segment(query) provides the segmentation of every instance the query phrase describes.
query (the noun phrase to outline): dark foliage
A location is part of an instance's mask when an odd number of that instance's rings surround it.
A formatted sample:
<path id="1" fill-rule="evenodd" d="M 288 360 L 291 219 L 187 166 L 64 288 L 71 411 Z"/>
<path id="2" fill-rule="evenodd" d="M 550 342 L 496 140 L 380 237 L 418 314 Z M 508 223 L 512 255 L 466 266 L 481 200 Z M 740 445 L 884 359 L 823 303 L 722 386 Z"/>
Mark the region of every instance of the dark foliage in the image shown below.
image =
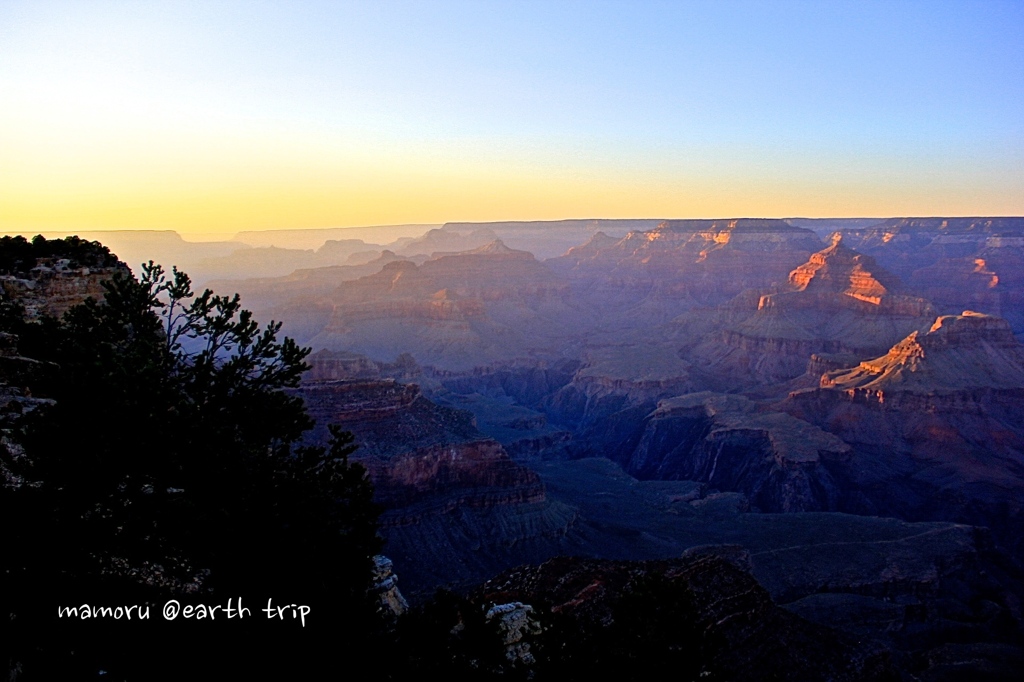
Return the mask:
<path id="1" fill-rule="evenodd" d="M 478 605 L 465 598 L 441 589 L 430 602 L 407 613 L 398 621 L 393 652 L 387 671 L 383 671 L 385 679 L 406 680 L 421 675 L 443 679 L 462 680 L 515 679 L 520 676 L 509 676 L 511 670 L 505 657 L 504 646 L 496 622 L 485 622 L 485 611 Z"/>
<path id="2" fill-rule="evenodd" d="M 8 437 L 25 451 L 8 465 L 21 482 L 0 491 L 0 513 L 7 522 L 6 551 L 0 553 L 4 664 L 20 679 L 91 677 L 106 670 L 104 679 L 178 677 L 198 678 L 252 671 L 306 674 L 328 672 L 375 632 L 374 606 L 367 596 L 373 556 L 380 549 L 372 491 L 364 468 L 348 460 L 354 449 L 351 435 L 333 428 L 330 447 L 296 447 L 301 434 L 312 425 L 300 399 L 279 390 L 297 384 L 308 352 L 289 339 L 278 340 L 279 323 L 261 329 L 237 298 L 192 293 L 188 277 L 176 271 L 169 277 L 151 262 L 139 278 L 119 277 L 107 283 L 105 302 L 87 301 L 58 319 L 25 325 L 12 313 L 3 320 L 18 337 L 18 353 L 43 362 L 30 387 L 33 396 L 54 399 L 54 403 L 24 416 Z M 80 242 L 22 241 L 0 243 L 0 267 L 21 268 L 44 252 L 91 263 Z M 253 614 L 243 620 L 164 621 L 159 610 L 169 598 L 188 604 L 226 605 L 240 597 Z M 58 620 L 57 606 L 150 604 L 151 619 L 143 622 Z M 292 618 L 270 621 L 261 610 L 268 601 L 311 606 L 304 628 Z"/>
<path id="3" fill-rule="evenodd" d="M 605 676 L 618 680 L 639 681 L 663 679 L 669 670 L 673 680 L 714 680 L 709 669 L 712 648 L 703 631 L 697 624 L 697 614 L 690 591 L 685 584 L 659 575 L 651 575 L 638 580 L 613 604 L 611 622 L 597 622 L 553 614 L 538 648 L 538 679 L 587 680 Z"/>
<path id="4" fill-rule="evenodd" d="M 92 242 L 75 237 L 55 240 L 47 240 L 39 235 L 30 241 L 21 236 L 5 236 L 0 239 L 0 274 L 26 276 L 39 261 L 48 262 L 65 259 L 69 261 L 68 266 L 73 268 L 86 267 L 111 267 L 117 265 L 118 259 L 108 249 L 96 242 Z"/>
<path id="5" fill-rule="evenodd" d="M 489 605 L 443 591 L 399 620 L 396 640 L 384 677 L 399 680 L 413 679 L 428 672 L 440 678 L 464 680 L 521 679 L 563 681 L 604 679 L 645 681 L 667 679 L 689 681 L 719 680 L 710 662 L 719 643 L 710 640 L 699 624 L 690 589 L 685 583 L 654 574 L 634 580 L 613 602 L 609 619 L 598 619 L 561 612 L 541 603 L 532 605 L 543 632 L 525 636 L 532 662 L 509 659 L 496 619 L 488 622 L 484 616 Z"/>
<path id="6" fill-rule="evenodd" d="M 372 491 L 365 470 L 351 461 L 353 436 L 332 426 L 329 447 L 299 447 L 300 437 L 312 425 L 300 400 L 280 389 L 297 385 L 308 351 L 279 336 L 280 325 L 259 326 L 235 298 L 193 293 L 187 276 L 149 264 L 137 279 L 125 276 L 107 282 L 105 302 L 88 301 L 59 319 L 25 323 L 16 300 L 0 304 L 0 330 L 17 336 L 17 354 L 34 359 L 24 390 L 53 402 L 5 423 L 0 506 L 7 530 L 0 558 L 0 667 L 11 679 L 234 679 L 243 678 L 320 679 L 368 675 L 401 681 L 435 675 L 447 679 L 664 679 L 698 679 L 707 658 L 687 587 L 656 579 L 636 581 L 617 599 L 609 621 L 587 621 L 534 605 L 544 631 L 528 635 L 532 662 L 508 659 L 497 619 L 485 619 L 487 605 L 448 592 L 387 625 L 368 592 L 372 556 L 380 549 Z M 110 253 L 86 242 L 59 244 L 38 240 L 0 242 L 0 264 L 21 275 L 40 258 L 77 258 L 76 264 L 102 263 Z M 57 608 L 80 605 L 149 607 L 149 620 L 60 619 Z M 216 618 L 164 620 L 160 610 L 170 598 L 184 605 L 221 606 Z M 286 607 L 282 619 L 268 620 L 262 610 L 270 598 L 276 606 L 309 605 L 305 628 Z M 250 614 L 229 619 L 223 608 L 240 601 Z"/>

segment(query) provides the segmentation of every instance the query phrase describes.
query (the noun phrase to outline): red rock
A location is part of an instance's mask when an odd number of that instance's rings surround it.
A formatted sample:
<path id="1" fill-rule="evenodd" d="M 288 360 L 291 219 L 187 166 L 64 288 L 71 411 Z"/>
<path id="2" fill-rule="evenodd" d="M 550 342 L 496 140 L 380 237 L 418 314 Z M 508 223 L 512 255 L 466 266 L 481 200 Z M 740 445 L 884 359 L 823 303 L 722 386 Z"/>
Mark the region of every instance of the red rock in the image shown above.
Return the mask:
<path id="1" fill-rule="evenodd" d="M 911 331 L 924 327 L 936 314 L 928 301 L 908 295 L 898 279 L 881 268 L 872 259 L 844 246 L 839 239 L 830 246 L 810 256 L 809 260 L 791 271 L 787 286 L 759 297 L 756 310 L 747 319 L 719 332 L 696 349 L 695 354 L 712 373 L 735 377 L 740 386 L 749 386 L 753 382 L 778 382 L 792 379 L 804 373 L 812 356 L 818 353 L 842 353 L 865 357 L 881 352 Z"/>

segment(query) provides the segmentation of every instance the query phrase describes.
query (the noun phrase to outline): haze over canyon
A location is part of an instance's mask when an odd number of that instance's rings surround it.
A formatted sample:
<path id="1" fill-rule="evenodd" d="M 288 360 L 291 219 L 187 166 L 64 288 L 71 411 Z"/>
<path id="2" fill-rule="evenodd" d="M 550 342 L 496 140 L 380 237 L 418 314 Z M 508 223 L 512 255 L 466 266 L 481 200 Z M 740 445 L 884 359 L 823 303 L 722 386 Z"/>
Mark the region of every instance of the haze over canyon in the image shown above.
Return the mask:
<path id="1" fill-rule="evenodd" d="M 306 441 L 326 444 L 330 422 L 352 432 L 375 487 L 385 548 L 406 596 L 416 603 L 443 586 L 464 591 L 514 567 L 568 555 L 606 561 L 723 561 L 765 588 L 765 601 L 849 639 L 861 663 L 836 676 L 912 675 L 906 679 L 955 679 L 957 669 L 1011 671 L 1024 659 L 1020 636 L 1024 540 L 1024 218 L 631 220 L 480 223 L 239 234 L 234 242 L 188 244 L 174 233 L 92 233 L 132 267 L 148 259 L 178 265 L 218 293 L 240 293 L 242 305 L 312 351 L 298 395 L 318 424 Z M 62 270 L 24 283 L 8 276 L 4 290 L 19 291 L 27 310 L 56 310 L 51 291 L 75 289 Z M 617 584 L 612 564 L 583 564 L 538 569 L 585 573 L 580 586 Z M 525 602 L 530 588 L 514 580 L 501 589 Z M 740 656 L 728 665 L 753 665 Z"/>
<path id="2" fill-rule="evenodd" d="M 281 321 L 284 333 L 313 350 L 298 394 L 318 424 L 306 440 L 326 443 L 330 422 L 352 432 L 383 508 L 382 535 L 404 593 L 416 602 L 441 586 L 466 590 L 515 566 L 567 555 L 606 560 L 667 560 L 697 552 L 724 557 L 761 584 L 784 609 L 885 651 L 892 669 L 938 681 L 964 665 L 1004 672 L 1019 664 L 1024 529 L 1024 218 L 624 220 L 478 223 L 241 233 L 234 242 L 185 244 L 174 232 L 87 232 L 134 267 L 143 259 L 178 265 L 218 293 L 236 293 L 261 322 Z M 27 310 L 57 310 L 50 291 L 69 289 L 61 271 L 22 285 L 8 277 L 4 290 L 23 288 Z"/>

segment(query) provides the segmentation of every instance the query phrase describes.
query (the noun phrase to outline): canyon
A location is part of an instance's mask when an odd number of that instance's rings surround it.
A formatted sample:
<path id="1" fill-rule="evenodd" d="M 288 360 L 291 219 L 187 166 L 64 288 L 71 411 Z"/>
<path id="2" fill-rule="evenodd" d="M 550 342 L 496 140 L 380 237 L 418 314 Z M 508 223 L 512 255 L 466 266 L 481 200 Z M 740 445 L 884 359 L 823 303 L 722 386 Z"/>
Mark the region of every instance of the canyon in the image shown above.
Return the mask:
<path id="1" fill-rule="evenodd" d="M 410 603 L 422 602 L 440 586 L 481 599 L 604 607 L 598 594 L 621 592 L 640 571 L 715 592 L 716 576 L 751 599 L 731 618 L 777 624 L 774 638 L 753 625 L 719 635 L 758 643 L 749 661 L 733 660 L 740 679 L 759 665 L 786 665 L 779 642 L 822 641 L 854 668 L 835 667 L 832 680 L 897 674 L 938 680 L 961 665 L 1011 671 L 1022 659 L 1024 416 L 1022 218 L 813 221 L 758 219 L 451 224 L 377 246 L 333 232 L 308 251 L 338 259 L 323 266 L 309 259 L 289 274 L 254 271 L 248 279 L 218 279 L 217 291 L 238 291 L 257 319 L 281 321 L 285 333 L 313 349 L 301 387 L 292 389 L 318 423 L 305 441 L 325 444 L 329 422 L 351 432 L 375 487 L 386 550 Z"/>

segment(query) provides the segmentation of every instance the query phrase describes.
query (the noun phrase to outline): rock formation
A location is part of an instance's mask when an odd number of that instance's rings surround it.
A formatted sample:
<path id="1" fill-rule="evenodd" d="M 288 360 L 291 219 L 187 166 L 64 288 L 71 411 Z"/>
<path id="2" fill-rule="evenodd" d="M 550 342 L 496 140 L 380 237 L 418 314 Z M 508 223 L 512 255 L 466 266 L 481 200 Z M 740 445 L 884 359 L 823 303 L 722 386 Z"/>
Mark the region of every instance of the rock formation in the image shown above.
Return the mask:
<path id="1" fill-rule="evenodd" d="M 822 377 L 822 387 L 844 390 L 868 399 L 872 397 L 884 403 L 886 394 L 927 396 L 979 389 L 1006 390 L 1014 391 L 1024 388 L 1024 346 L 1016 340 L 1007 322 L 999 318 L 965 310 L 962 315 L 950 315 L 938 317 L 927 333 L 914 332 L 891 349 L 885 356 L 864 362 L 852 370 L 829 373 Z"/>
<path id="2" fill-rule="evenodd" d="M 743 397 L 709 393 L 696 393 L 662 401 L 644 421 L 642 435 L 634 450 L 621 462 L 630 474 L 646 479 L 699 481 L 719 490 L 741 492 L 759 509 L 766 512 L 823 511 L 836 509 L 838 493 L 824 463 L 849 459 L 850 448 L 837 437 L 787 414 L 758 411 L 753 403 Z"/>
<path id="3" fill-rule="evenodd" d="M 426 502 L 450 510 L 462 505 L 510 504 L 544 501 L 543 487 L 534 473 L 512 462 L 497 443 L 484 437 L 476 428 L 469 413 L 439 406 L 426 399 L 415 384 L 400 384 L 392 380 L 372 381 L 326 381 L 305 383 L 300 390 L 310 413 L 319 422 L 313 438 L 329 423 L 338 424 L 355 434 L 359 450 L 356 456 L 368 469 L 377 491 L 377 499 L 396 514 L 413 503 Z"/>
<path id="4" fill-rule="evenodd" d="M 366 466 L 375 487 L 375 499 L 384 507 L 381 523 L 388 555 L 395 561 L 413 593 L 451 582 L 473 582 L 521 561 L 524 556 L 548 557 L 558 548 L 546 539 L 564 535 L 573 521 L 571 509 L 546 499 L 544 487 L 536 473 L 512 461 L 499 444 L 477 430 L 470 413 L 440 406 L 425 398 L 417 386 L 388 379 L 361 381 L 306 381 L 298 391 L 318 425 L 310 437 L 314 442 L 326 439 L 326 424 L 334 423 L 353 433 L 359 446 L 354 458 Z M 478 548 L 471 563 L 465 556 L 472 546 Z"/>
<path id="5" fill-rule="evenodd" d="M 297 269 L 285 276 L 211 281 L 208 286 L 218 292 L 232 292 L 239 293 L 244 304 L 254 311 L 266 316 L 275 314 L 279 309 L 289 309 L 297 305 L 304 305 L 329 295 L 342 283 L 379 272 L 387 263 L 408 260 L 386 249 L 377 257 L 359 265 L 339 265 L 314 268 Z"/>
<path id="6" fill-rule="evenodd" d="M 943 314 L 970 309 L 1007 318 L 1017 334 L 1024 333 L 1024 268 L 1024 219 L 1018 218 L 918 218 L 893 219 L 867 229 L 844 231 L 845 239 L 858 250 L 872 256 L 910 285 L 916 293 L 931 300 Z"/>
<path id="7" fill-rule="evenodd" d="M 530 354 L 533 349 L 556 348 L 577 315 L 562 301 L 568 286 L 527 252 L 512 250 L 497 241 L 479 249 L 429 260 L 418 266 L 406 260 L 387 264 L 379 273 L 341 284 L 333 293 L 308 307 L 300 305 L 282 312 L 286 322 L 292 317 L 318 318 L 322 329 L 307 340 L 313 347 L 361 352 L 379 360 L 392 358 L 406 351 L 422 363 L 449 369 L 470 369 L 474 366 Z M 331 311 L 326 314 L 312 312 L 329 306 Z"/>
<path id="8" fill-rule="evenodd" d="M 473 594 L 475 599 L 484 602 L 550 603 L 550 613 L 574 621 L 579 630 L 615 627 L 615 617 L 627 617 L 617 606 L 625 599 L 653 584 L 665 591 L 661 598 L 670 601 L 677 590 L 689 597 L 688 635 L 696 639 L 666 644 L 664 655 L 674 647 L 683 649 L 707 666 L 702 674 L 716 673 L 730 680 L 788 679 L 850 680 L 891 679 L 896 674 L 885 651 L 876 645 L 865 645 L 842 633 L 815 625 L 776 606 L 768 594 L 749 573 L 749 565 L 712 551 L 667 561 L 627 562 L 559 558 L 534 567 L 521 567 L 490 580 Z"/>
<path id="9" fill-rule="evenodd" d="M 850 510 L 898 515 L 903 518 L 942 518 L 992 526 L 1005 543 L 1020 547 L 1018 528 L 1024 486 L 1024 347 L 1015 339 L 1006 320 L 968 311 L 960 316 L 940 316 L 926 333 L 914 332 L 881 357 L 859 363 L 858 367 L 824 373 L 819 387 L 793 392 L 782 405 L 788 412 L 808 420 L 839 436 L 853 447 L 854 456 L 831 470 L 847 491 L 844 506 Z"/>
<path id="10" fill-rule="evenodd" d="M 311 367 L 304 376 L 305 381 L 312 382 L 354 380 L 373 380 L 382 378 L 379 364 L 364 355 L 342 351 L 336 352 L 321 350 L 307 357 L 307 364 Z"/>
<path id="11" fill-rule="evenodd" d="M 38 237 L 30 243 L 22 238 L 3 237 L 0 241 L 0 320 L 6 328 L 40 321 L 43 316 L 59 317 L 71 308 L 91 298 L 101 302 L 105 296 L 104 282 L 116 276 L 131 276 L 131 271 L 102 245 L 75 238 L 48 241 Z M 16 425 L 23 416 L 43 405 L 52 404 L 52 400 L 32 396 L 31 385 L 43 372 L 52 373 L 59 370 L 57 366 L 20 355 L 18 335 L 0 329 L 0 486 L 18 487 L 22 481 L 14 472 L 17 467 L 12 465 L 24 454 L 16 434 Z"/>
<path id="12" fill-rule="evenodd" d="M 813 234 L 772 221 L 673 221 L 620 239 L 599 233 L 561 259 L 542 263 L 495 240 L 476 250 L 414 261 L 387 254 L 364 270 L 341 266 L 245 284 L 243 305 L 265 300 L 262 314 L 286 320 L 285 333 L 318 344 L 300 392 L 319 425 L 310 439 L 323 442 L 328 422 L 352 431 L 377 488 L 388 552 L 412 602 L 441 586 L 464 588 L 521 562 L 542 562 L 558 554 L 665 561 L 655 565 L 570 559 L 516 571 L 478 593 L 500 605 L 491 620 L 511 614 L 506 648 L 520 665 L 538 650 L 521 646 L 535 634 L 527 605 L 547 601 L 571 618 L 604 618 L 614 600 L 639 577 L 654 575 L 682 584 L 695 595 L 702 630 L 728 646 L 714 660 L 728 680 L 777 671 L 780 677 L 854 679 L 890 672 L 888 655 L 905 674 L 927 679 L 935 669 L 1019 652 L 1020 575 L 999 547 L 1020 558 L 1024 485 L 1024 352 L 1006 321 L 976 313 L 939 317 L 914 291 L 845 241 L 822 250 Z M 55 261 L 44 271 L 11 273 L 4 282 L 39 314 L 53 300 L 82 296 L 42 282 L 90 275 L 95 267 Z M 972 295 L 1021 286 L 1010 274 L 1014 242 L 992 223 L 984 264 L 974 263 Z M 0 335 L 0 370 L 11 381 L 0 389 L 0 422 L 34 405 L 14 376 L 35 369 L 16 353 L 16 340 Z M 914 282 L 943 293 L 944 307 L 959 296 L 955 270 L 964 243 L 945 241 L 941 257 L 914 270 Z M 390 567 L 384 559 L 377 564 L 381 601 L 401 610 Z M 771 405 L 750 398 L 778 399 L 779 382 L 805 372 L 790 397 Z M 4 464 L 19 453 L 4 436 L 0 475 L 6 485 L 18 484 Z M 723 390 L 752 389 L 748 396 L 701 391 L 724 371 Z M 712 355 L 684 338 L 712 338 L 728 357 Z M 607 460 L 563 460 L 566 455 L 610 455 L 626 472 Z M 733 550 L 693 548 L 728 541 L 744 546 Z M 670 329 L 650 326 L 685 310 Z"/>
<path id="13" fill-rule="evenodd" d="M 749 386 L 751 381 L 778 382 L 794 378 L 805 372 L 814 353 L 845 353 L 865 358 L 880 353 L 910 332 L 926 326 L 936 315 L 928 301 L 907 294 L 905 288 L 897 278 L 877 266 L 873 259 L 847 247 L 837 238 L 831 246 L 812 255 L 809 260 L 792 271 L 787 284 L 778 291 L 760 296 L 756 310 L 746 319 L 712 335 L 694 351 L 694 357 L 703 359 L 706 373 L 734 377 L 737 384 Z"/>
<path id="14" fill-rule="evenodd" d="M 451 222 L 444 225 L 443 230 L 466 235 L 482 229 L 490 230 L 506 244 L 513 248 L 529 251 L 541 260 L 559 256 L 569 249 L 586 241 L 600 231 L 617 239 L 634 230 L 647 230 L 656 227 L 660 221 L 656 219 L 590 219 L 586 220 L 520 221 L 478 223 Z"/>
<path id="15" fill-rule="evenodd" d="M 77 239 L 28 242 L 21 238 L 4 237 L 1 247 L 4 252 L 0 268 L 0 294 L 3 300 L 20 305 L 28 322 L 36 320 L 43 316 L 59 317 L 70 308 L 83 302 L 90 297 L 102 302 L 105 291 L 101 283 L 117 275 L 130 276 L 130 270 L 104 247 L 96 243 Z"/>
<path id="16" fill-rule="evenodd" d="M 840 628 L 861 641 L 871 640 L 888 645 L 900 667 L 917 677 L 932 664 L 932 657 L 954 645 L 964 648 L 943 658 L 969 668 L 982 665 L 1009 672 L 1022 653 L 1018 614 L 1024 581 L 1011 560 L 994 546 L 989 530 L 945 522 L 909 522 L 883 517 L 819 512 L 751 513 L 735 503 L 744 499 L 739 493 L 716 493 L 710 486 L 689 481 L 635 480 L 606 460 L 587 459 L 571 461 L 549 461 L 538 467 L 551 496 L 566 500 L 580 509 L 573 555 L 617 559 L 664 559 L 712 553 L 750 566 L 754 576 L 775 602 L 825 626 Z M 720 548 L 723 541 L 743 547 Z M 588 591 L 598 594 L 599 585 Z"/>
<path id="17" fill-rule="evenodd" d="M 822 246 L 812 231 L 794 227 L 781 220 L 739 219 L 735 220 L 700 220 L 664 221 L 654 230 L 630 233 L 613 246 L 604 241 L 592 242 L 550 262 L 552 267 L 574 279 L 580 296 L 599 302 L 600 307 L 613 310 L 634 322 L 641 320 L 664 322 L 696 305 L 721 304 L 748 288 L 764 288 L 784 280 L 787 273 Z"/>
<path id="18" fill-rule="evenodd" d="M 567 384 L 559 389 L 543 402 L 543 408 L 553 421 L 573 428 L 576 433 L 574 440 L 576 455 L 598 455 L 618 459 L 631 450 L 639 436 L 638 428 L 643 417 L 652 410 L 660 399 L 693 391 L 689 363 L 679 358 L 673 345 L 652 343 L 602 347 L 585 350 L 583 363 Z"/>
<path id="19" fill-rule="evenodd" d="M 498 236 L 490 228 L 479 228 L 464 234 L 446 229 L 433 229 L 426 232 L 423 236 L 403 244 L 397 249 L 400 254 L 407 256 L 413 256 L 420 255 L 434 257 L 441 255 L 452 255 L 456 253 L 482 248 L 498 240 Z"/>
<path id="20" fill-rule="evenodd" d="M 398 587 L 398 578 L 393 571 L 393 562 L 387 557 L 383 555 L 375 555 L 373 559 L 374 569 L 371 591 L 375 594 L 382 611 L 395 617 L 400 616 L 408 610 L 408 604 Z"/>

